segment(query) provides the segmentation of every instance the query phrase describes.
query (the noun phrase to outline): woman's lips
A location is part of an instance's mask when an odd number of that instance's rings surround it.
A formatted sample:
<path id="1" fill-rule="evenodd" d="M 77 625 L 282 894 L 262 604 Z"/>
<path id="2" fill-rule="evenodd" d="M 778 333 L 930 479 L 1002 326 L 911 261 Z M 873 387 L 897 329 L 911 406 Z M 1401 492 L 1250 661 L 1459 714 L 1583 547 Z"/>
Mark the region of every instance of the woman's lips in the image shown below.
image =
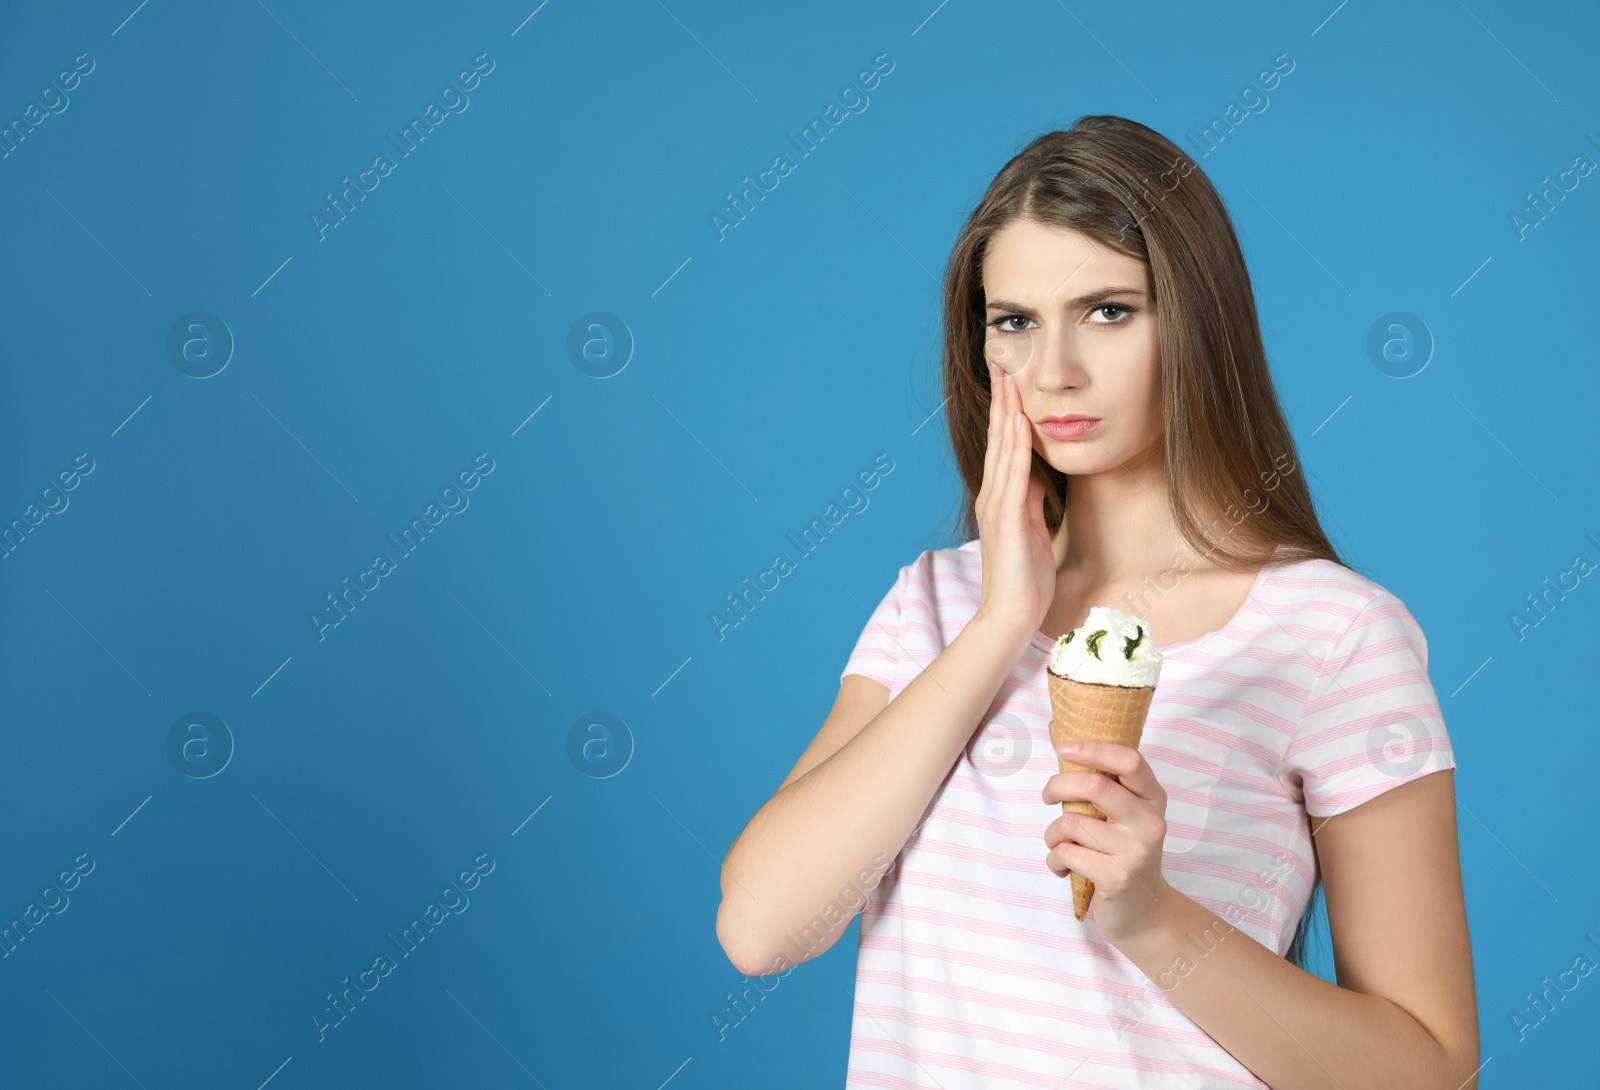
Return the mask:
<path id="1" fill-rule="evenodd" d="M 1039 430 L 1052 439 L 1063 441 L 1081 439 L 1087 437 L 1098 427 L 1100 420 L 1095 418 L 1074 417 L 1069 419 L 1047 418 L 1038 424 Z"/>

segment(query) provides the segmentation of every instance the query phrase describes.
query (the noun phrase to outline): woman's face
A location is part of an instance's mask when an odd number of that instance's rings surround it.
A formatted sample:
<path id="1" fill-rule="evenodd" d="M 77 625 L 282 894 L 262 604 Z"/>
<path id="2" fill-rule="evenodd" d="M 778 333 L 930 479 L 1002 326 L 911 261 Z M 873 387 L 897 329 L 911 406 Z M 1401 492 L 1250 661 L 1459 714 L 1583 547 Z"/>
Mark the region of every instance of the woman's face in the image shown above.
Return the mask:
<path id="1" fill-rule="evenodd" d="M 1010 224 L 991 237 L 981 268 L 986 305 L 985 355 L 1013 378 L 1030 422 L 1034 449 L 1056 469 L 1073 476 L 1129 468 L 1160 450 L 1162 431 L 1157 330 L 1146 264 L 1119 254 L 1080 232 L 1023 219 Z M 1086 433 L 1069 430 L 1053 435 L 1047 417 L 1074 415 L 1099 419 Z"/>

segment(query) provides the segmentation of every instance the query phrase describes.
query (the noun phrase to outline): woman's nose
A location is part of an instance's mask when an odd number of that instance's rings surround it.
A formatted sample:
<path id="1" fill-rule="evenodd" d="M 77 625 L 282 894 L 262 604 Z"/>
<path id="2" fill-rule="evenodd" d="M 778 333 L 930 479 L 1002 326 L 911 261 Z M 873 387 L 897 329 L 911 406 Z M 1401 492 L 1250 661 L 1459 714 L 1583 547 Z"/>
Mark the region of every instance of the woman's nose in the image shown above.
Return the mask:
<path id="1" fill-rule="evenodd" d="M 1088 378 L 1079 353 L 1079 348 L 1068 335 L 1058 330 L 1031 330 L 1024 336 L 1019 336 L 1010 347 L 1009 357 L 1005 366 L 1014 378 L 1029 378 L 1034 386 L 1044 392 L 1080 387 Z"/>

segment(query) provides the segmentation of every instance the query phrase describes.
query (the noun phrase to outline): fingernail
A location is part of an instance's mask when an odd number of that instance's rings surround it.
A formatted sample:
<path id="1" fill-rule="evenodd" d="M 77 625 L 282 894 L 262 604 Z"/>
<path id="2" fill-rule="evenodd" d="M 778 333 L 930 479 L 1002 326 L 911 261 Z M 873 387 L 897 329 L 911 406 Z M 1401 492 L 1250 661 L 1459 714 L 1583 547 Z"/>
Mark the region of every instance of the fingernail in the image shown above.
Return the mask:
<path id="1" fill-rule="evenodd" d="M 1058 752 L 1065 756 L 1069 756 L 1079 751 L 1079 745 L 1075 742 L 1066 742 L 1058 748 Z"/>

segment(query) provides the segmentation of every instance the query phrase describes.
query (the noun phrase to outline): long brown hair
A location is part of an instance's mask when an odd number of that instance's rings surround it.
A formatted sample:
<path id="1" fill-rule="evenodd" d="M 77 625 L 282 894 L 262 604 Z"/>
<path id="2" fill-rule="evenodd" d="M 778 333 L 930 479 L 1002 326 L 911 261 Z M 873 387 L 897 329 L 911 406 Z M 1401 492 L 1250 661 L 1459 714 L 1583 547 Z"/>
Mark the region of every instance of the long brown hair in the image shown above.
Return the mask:
<path id="1" fill-rule="evenodd" d="M 984 348 L 985 304 L 980 267 L 990 239 L 1002 228 L 1023 219 L 1080 232 L 1148 266 L 1158 327 L 1164 454 L 1175 526 L 1187 542 L 1220 569 L 1245 572 L 1273 562 L 1276 545 L 1288 546 L 1279 563 L 1318 558 L 1344 563 L 1320 525 L 1268 367 L 1246 264 L 1226 209 L 1207 176 L 1175 144 L 1146 126 L 1118 116 L 1088 115 L 1064 130 L 1039 135 L 1005 165 L 987 189 L 953 246 L 945 276 L 943 379 L 949 436 L 963 484 L 958 530 L 964 542 L 978 536 L 975 502 L 982 482 L 991 394 Z M 1064 516 L 1068 478 L 1034 452 L 1032 472 L 1045 486 L 1044 514 L 1053 534 Z M 1320 871 L 1287 958 L 1302 969 L 1320 882 Z"/>

